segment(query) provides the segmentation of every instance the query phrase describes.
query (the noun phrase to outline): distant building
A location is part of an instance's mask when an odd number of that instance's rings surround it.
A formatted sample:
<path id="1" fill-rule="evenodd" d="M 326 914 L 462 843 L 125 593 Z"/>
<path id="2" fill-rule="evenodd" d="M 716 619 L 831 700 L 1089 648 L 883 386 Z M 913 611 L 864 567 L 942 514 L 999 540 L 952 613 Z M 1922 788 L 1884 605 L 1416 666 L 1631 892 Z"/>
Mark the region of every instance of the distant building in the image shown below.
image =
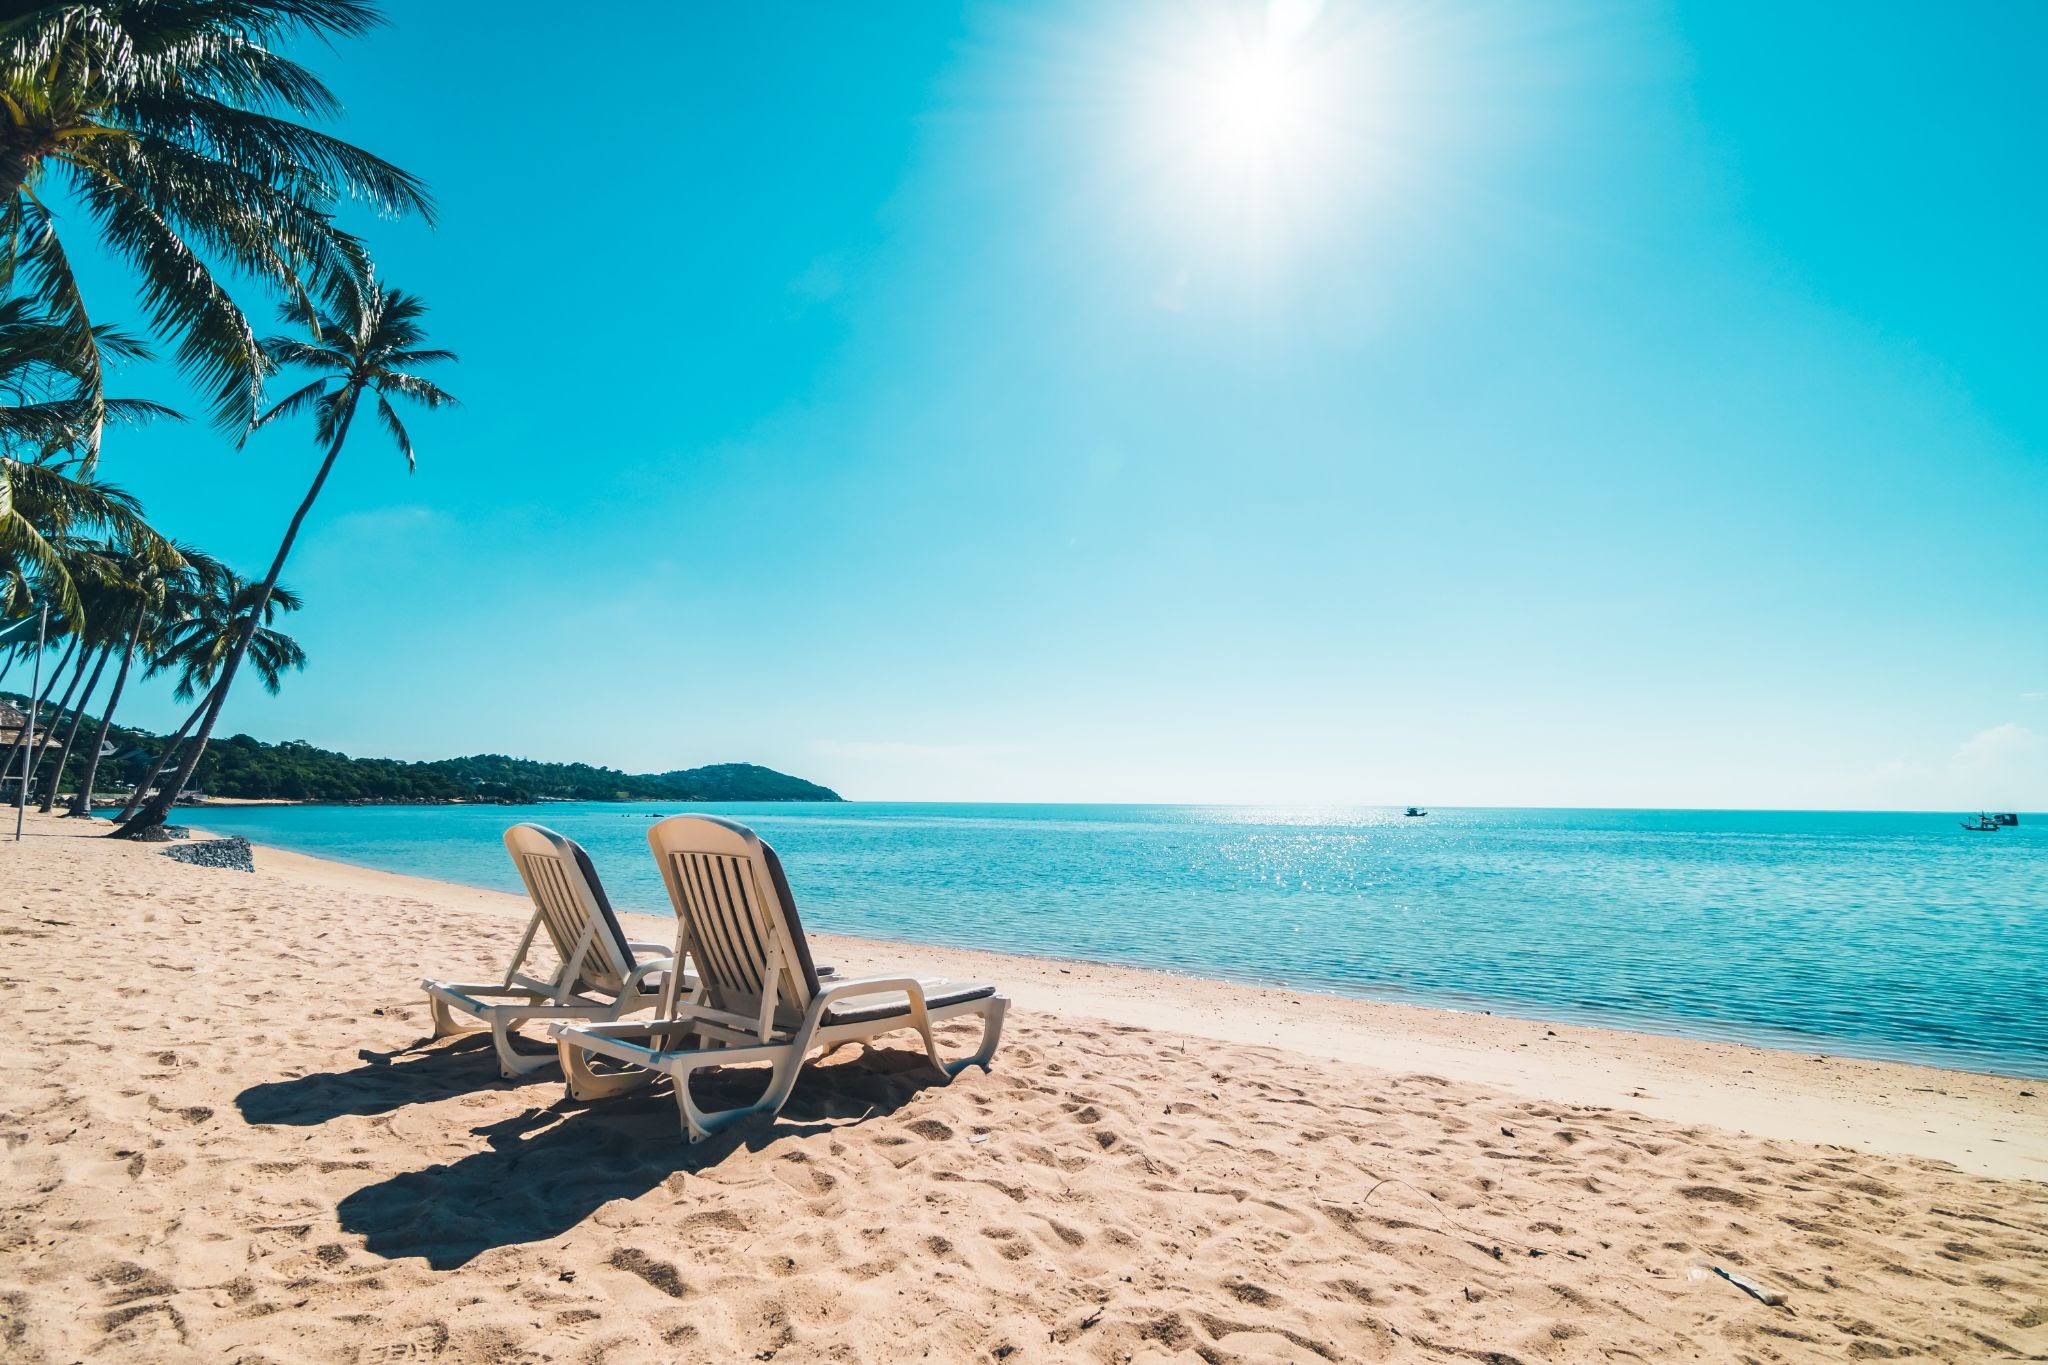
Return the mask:
<path id="1" fill-rule="evenodd" d="M 0 700 L 0 752 L 20 742 L 21 734 L 28 724 L 29 718 L 23 711 L 9 703 Z M 39 727 L 35 739 L 35 743 L 46 747 L 54 742 L 45 730 Z"/>
<path id="2" fill-rule="evenodd" d="M 0 792 L 7 804 L 14 804 L 16 790 L 20 785 L 20 774 L 23 766 L 22 755 L 14 750 L 28 726 L 29 717 L 18 708 L 6 702 L 0 702 L 0 764 L 12 760 L 5 772 L 0 772 Z M 57 742 L 47 731 L 38 725 L 32 741 L 35 746 L 46 749 Z"/>

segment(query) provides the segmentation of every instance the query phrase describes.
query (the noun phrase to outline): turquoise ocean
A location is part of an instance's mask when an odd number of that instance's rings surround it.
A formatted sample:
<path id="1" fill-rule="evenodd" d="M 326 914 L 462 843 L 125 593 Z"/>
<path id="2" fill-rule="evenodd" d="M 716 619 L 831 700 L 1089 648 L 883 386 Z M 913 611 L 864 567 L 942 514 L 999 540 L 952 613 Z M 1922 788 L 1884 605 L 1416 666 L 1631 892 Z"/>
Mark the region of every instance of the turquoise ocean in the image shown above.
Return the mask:
<path id="1" fill-rule="evenodd" d="M 868 804 L 703 805 L 752 826 L 782 854 L 807 925 L 822 931 L 1125 965 L 1299 989 L 2031 1076 L 2048 1076 L 2048 821 L 2024 814 L 2019 827 L 1972 834 L 1951 814 L 1454 809 L 1407 820 L 1398 811 L 1363 808 Z M 507 823 L 534 819 L 584 843 L 620 908 L 669 913 L 644 835 L 653 815 L 685 810 L 673 804 L 560 803 L 531 807 L 253 807 L 190 812 L 203 827 L 358 865 L 515 892 L 519 883 L 498 839 Z"/>

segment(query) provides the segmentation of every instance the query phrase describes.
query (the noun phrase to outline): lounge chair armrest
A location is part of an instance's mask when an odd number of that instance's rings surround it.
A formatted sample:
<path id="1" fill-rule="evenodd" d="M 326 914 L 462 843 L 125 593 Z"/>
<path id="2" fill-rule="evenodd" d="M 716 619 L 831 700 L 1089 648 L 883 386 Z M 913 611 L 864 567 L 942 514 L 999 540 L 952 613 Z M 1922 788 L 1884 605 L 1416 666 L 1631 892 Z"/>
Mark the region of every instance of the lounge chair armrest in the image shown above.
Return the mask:
<path id="1" fill-rule="evenodd" d="M 814 999 L 814 1007 L 826 1005 L 843 996 L 877 994 L 893 991 L 903 991 L 915 1002 L 921 1005 L 924 999 L 922 984 L 914 977 L 872 977 L 843 981 L 835 981 L 824 987 Z"/>
<path id="2" fill-rule="evenodd" d="M 655 973 L 670 971 L 675 967 L 675 959 L 666 957 L 641 962 L 625 980 L 625 990 L 630 993 L 637 990 L 641 982 Z"/>
<path id="3" fill-rule="evenodd" d="M 657 943 L 628 940 L 627 947 L 636 953 L 653 953 L 667 957 L 672 951 L 672 945 L 667 943 Z"/>

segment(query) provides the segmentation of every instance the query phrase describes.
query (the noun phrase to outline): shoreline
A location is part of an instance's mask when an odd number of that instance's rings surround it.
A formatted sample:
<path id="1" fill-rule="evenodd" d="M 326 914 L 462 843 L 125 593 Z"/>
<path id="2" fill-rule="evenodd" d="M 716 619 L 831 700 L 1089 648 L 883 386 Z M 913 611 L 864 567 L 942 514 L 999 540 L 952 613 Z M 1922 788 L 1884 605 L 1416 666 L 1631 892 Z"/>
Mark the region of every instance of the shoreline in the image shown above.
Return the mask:
<path id="1" fill-rule="evenodd" d="M 1755 1135 L 1942 1161 L 1982 1175 L 2048 1181 L 2048 1082 L 2024 1077 L 1729 1042 L 1252 984 L 1110 964 L 813 932 L 813 943 L 845 972 L 868 974 L 911 966 L 923 973 L 996 982 L 1018 1007 L 1244 1045 L 1276 1047 L 1295 1054 L 1397 1073 L 1439 1074 L 1541 1100 L 1635 1111 L 1678 1123 L 1705 1123 Z M 276 868 L 334 888 L 374 888 L 429 898 L 449 898 L 509 919 L 525 919 L 532 910 L 523 896 L 255 844 L 260 856 Z M 662 942 L 673 935 L 672 918 L 622 909 L 630 934 Z"/>

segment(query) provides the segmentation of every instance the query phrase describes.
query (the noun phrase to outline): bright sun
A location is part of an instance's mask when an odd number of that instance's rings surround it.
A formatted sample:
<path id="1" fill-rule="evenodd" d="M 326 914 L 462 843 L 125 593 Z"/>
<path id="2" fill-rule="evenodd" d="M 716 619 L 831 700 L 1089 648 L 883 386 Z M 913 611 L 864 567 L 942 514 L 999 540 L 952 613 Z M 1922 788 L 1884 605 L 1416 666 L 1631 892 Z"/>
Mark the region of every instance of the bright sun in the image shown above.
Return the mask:
<path id="1" fill-rule="evenodd" d="M 1209 89 L 1203 139 L 1211 152 L 1231 163 L 1261 162 L 1285 151 L 1291 139 L 1300 135 L 1304 111 L 1299 86 L 1299 73 L 1291 68 L 1285 53 L 1265 46 L 1229 53 L 1206 78 Z"/>
<path id="2" fill-rule="evenodd" d="M 1157 107 L 1189 161 L 1185 169 L 1199 177 L 1234 184 L 1287 172 L 1307 157 L 1317 139 L 1314 60 L 1308 34 L 1320 7 L 1319 0 L 1271 0 L 1248 11 L 1241 7 L 1208 11 L 1209 22 L 1191 27 L 1178 51 L 1163 64 L 1161 96 Z"/>
<path id="3" fill-rule="evenodd" d="M 1324 16 L 1320 0 L 1194 0 L 1174 13 L 1174 27 L 1147 31 L 1132 47 L 1129 154 L 1127 188 L 1147 201 L 1182 250 L 1249 252 L 1249 259 L 1276 261 L 1333 220 L 1352 196 L 1371 149 L 1359 137 L 1358 111 L 1383 89 L 1360 27 L 1344 15 Z"/>

